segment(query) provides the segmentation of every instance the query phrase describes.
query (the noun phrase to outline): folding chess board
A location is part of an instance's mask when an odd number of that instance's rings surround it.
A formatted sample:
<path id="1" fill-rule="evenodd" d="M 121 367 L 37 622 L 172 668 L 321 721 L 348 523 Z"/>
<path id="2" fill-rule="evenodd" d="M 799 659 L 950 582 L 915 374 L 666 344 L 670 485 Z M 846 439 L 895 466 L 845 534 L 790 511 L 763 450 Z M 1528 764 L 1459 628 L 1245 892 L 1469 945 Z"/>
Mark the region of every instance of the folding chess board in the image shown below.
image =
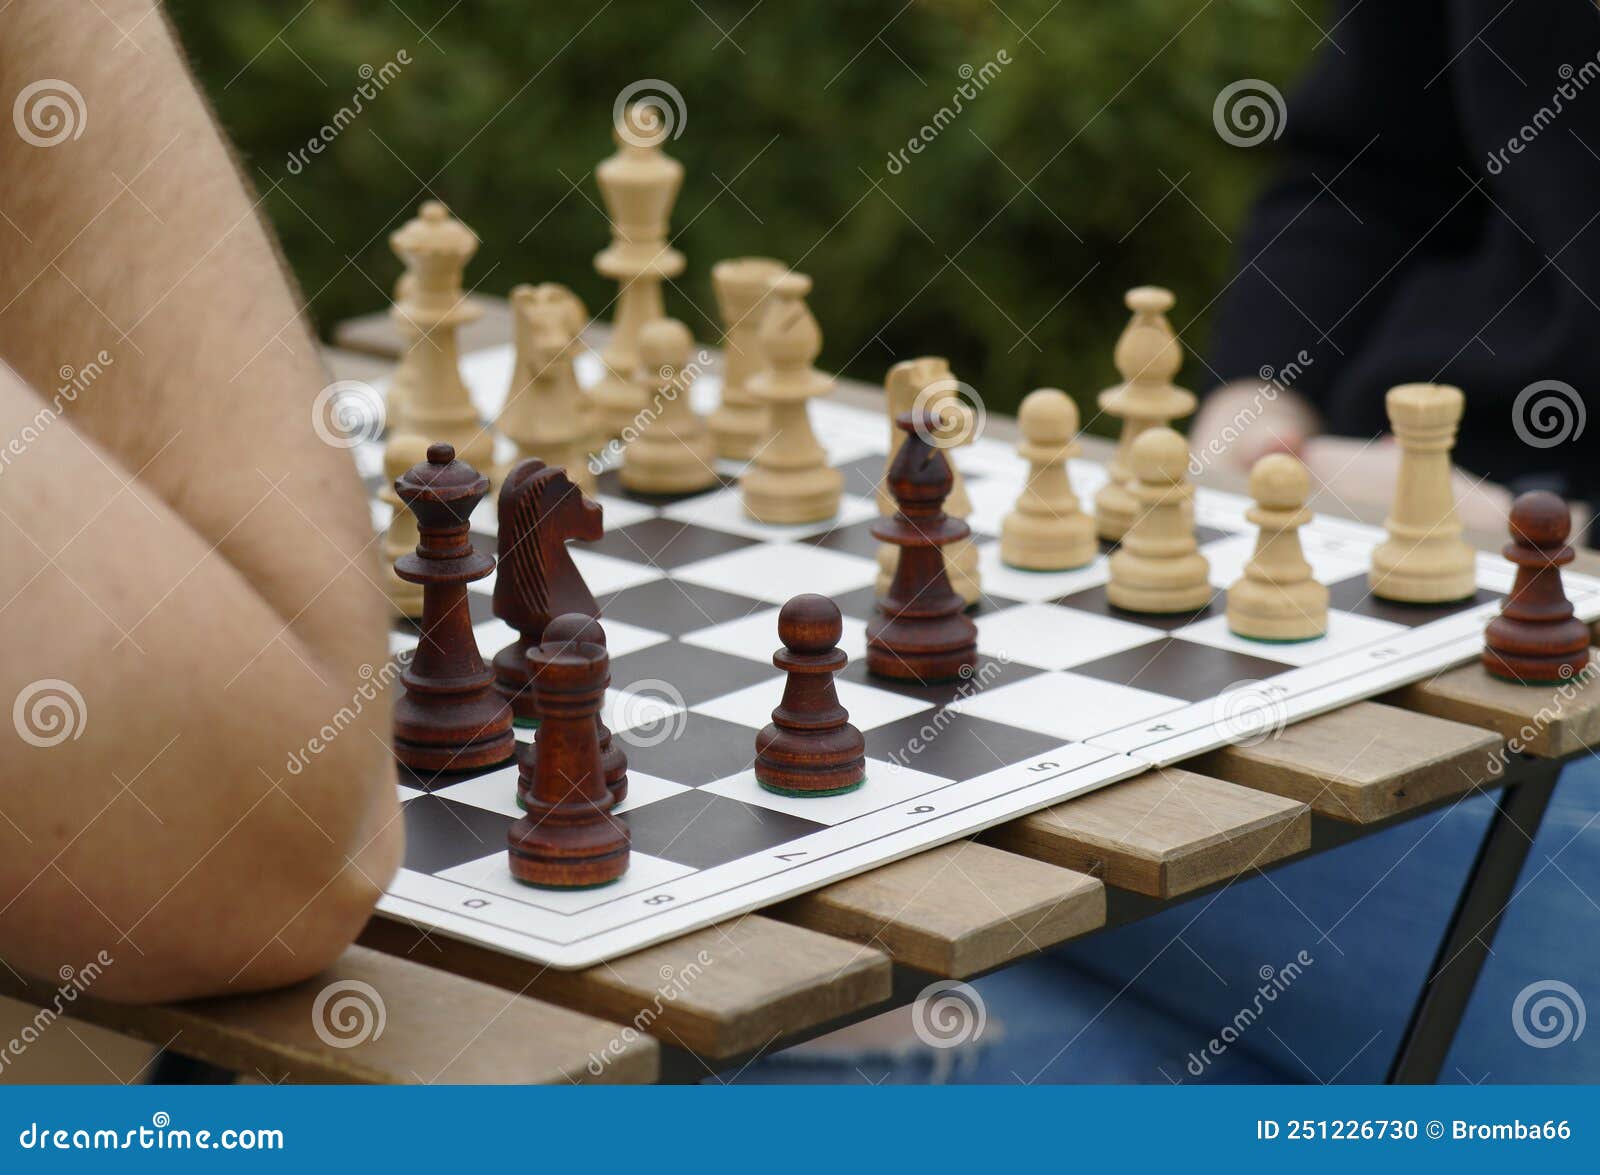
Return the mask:
<path id="1" fill-rule="evenodd" d="M 873 609 L 877 543 L 870 534 L 890 432 L 883 414 L 823 400 L 810 405 L 816 434 L 847 482 L 839 516 L 816 526 L 770 527 L 745 517 L 730 466 L 725 486 L 668 504 L 629 499 L 612 471 L 599 479 L 607 534 L 598 542 L 572 544 L 575 562 L 601 605 L 613 679 L 603 715 L 629 758 L 629 796 L 617 810 L 632 830 L 631 868 L 618 883 L 564 893 L 521 886 L 508 873 L 505 831 L 518 816 L 515 765 L 435 779 L 409 778 L 399 787 L 408 837 L 405 864 L 379 909 L 428 929 L 564 969 L 592 965 L 943 843 L 1150 769 L 1230 743 L 1268 738 L 1286 723 L 1392 689 L 1475 657 L 1513 569 L 1499 557 L 1479 556 L 1477 596 L 1448 608 L 1390 605 L 1369 595 L 1365 572 L 1382 530 L 1321 515 L 1301 532 L 1307 558 L 1332 595 L 1328 635 L 1310 643 L 1265 645 L 1229 634 L 1221 593 L 1240 573 L 1255 543 L 1244 497 L 1200 489 L 1194 503 L 1198 535 L 1218 595 L 1200 613 L 1162 618 L 1116 612 L 1106 603 L 1107 559 L 1060 574 L 1016 571 L 998 561 L 998 532 L 1028 470 L 1008 445 L 983 437 L 953 455 L 966 480 L 985 593 L 976 610 L 980 661 L 969 679 L 933 687 L 871 679 L 864 671 L 864 629 Z M 752 776 L 753 741 L 782 694 L 784 675 L 771 664 L 780 604 L 804 590 L 829 595 L 843 611 L 849 666 L 838 676 L 838 696 L 867 741 L 867 783 L 846 796 L 795 798 L 764 792 Z M 492 420 L 510 377 L 509 347 L 470 355 L 463 371 L 484 418 Z M 493 576 L 469 586 L 479 649 L 489 657 L 516 634 L 490 613 Z M 1567 590 L 1582 619 L 1600 617 L 1600 580 L 1568 573 Z M 1074 461 L 1072 484 L 1087 506 L 1107 475 L 1101 466 Z M 381 447 L 362 444 L 355 455 L 374 494 L 381 483 Z M 474 518 L 474 541 L 493 552 L 496 520 L 489 500 Z M 397 656 L 416 646 L 416 628 L 397 622 L 390 645 Z M 716 402 L 715 377 L 702 377 L 692 393 L 703 412 Z M 599 374 L 591 354 L 580 361 L 580 377 Z M 374 525 L 387 526 L 387 508 L 374 500 Z"/>

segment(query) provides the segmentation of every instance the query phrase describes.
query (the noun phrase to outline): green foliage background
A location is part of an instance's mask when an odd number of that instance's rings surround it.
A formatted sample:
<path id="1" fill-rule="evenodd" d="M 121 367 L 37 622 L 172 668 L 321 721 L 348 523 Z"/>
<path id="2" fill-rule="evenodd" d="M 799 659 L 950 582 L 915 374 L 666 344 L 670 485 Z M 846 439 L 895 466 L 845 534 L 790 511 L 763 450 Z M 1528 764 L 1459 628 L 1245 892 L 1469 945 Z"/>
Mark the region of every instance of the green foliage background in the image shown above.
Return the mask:
<path id="1" fill-rule="evenodd" d="M 1179 298 L 1174 320 L 1190 352 L 1184 382 L 1202 387 L 1206 308 L 1227 278 L 1236 228 L 1271 153 L 1227 145 L 1212 128 L 1212 102 L 1230 81 L 1258 77 L 1285 89 L 1303 69 L 1320 35 L 1308 12 L 1279 0 L 1222 0 L 1199 8 L 1182 0 L 915 0 L 911 3 L 610 0 L 599 2 L 317 0 L 295 15 L 296 2 L 171 0 L 170 9 L 197 70 L 274 222 L 320 327 L 384 305 L 398 269 L 386 239 L 429 192 L 446 201 L 484 240 L 468 280 L 496 294 L 521 281 L 562 280 L 601 314 L 614 294 L 590 264 L 607 235 L 591 170 L 609 151 L 612 100 L 631 81 L 660 77 L 682 92 L 687 118 L 669 149 L 688 169 L 672 224 L 690 269 L 668 292 L 668 309 L 706 340 L 718 337 L 707 270 L 720 258 L 758 252 L 798 263 L 817 280 L 812 305 L 825 331 L 824 365 L 875 382 L 895 359 L 942 352 L 994 410 L 1009 410 L 1030 388 L 1051 383 L 1083 396 L 1114 379 L 1110 350 L 1125 319 L 1120 292 L 1144 281 L 1172 286 Z M 287 159 L 353 98 L 363 65 L 379 68 L 403 48 L 413 61 L 297 176 Z M 978 69 L 1004 48 L 1012 62 L 897 176 L 887 159 L 954 97 L 964 63 Z"/>

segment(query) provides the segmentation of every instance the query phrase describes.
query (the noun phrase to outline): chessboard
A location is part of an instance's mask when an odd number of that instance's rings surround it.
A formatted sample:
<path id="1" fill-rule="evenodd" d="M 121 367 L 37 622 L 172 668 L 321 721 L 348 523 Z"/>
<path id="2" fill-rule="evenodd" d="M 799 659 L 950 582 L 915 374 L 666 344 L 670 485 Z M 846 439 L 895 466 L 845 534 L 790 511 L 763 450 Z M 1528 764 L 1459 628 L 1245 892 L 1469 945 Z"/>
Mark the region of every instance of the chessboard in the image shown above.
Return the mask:
<path id="1" fill-rule="evenodd" d="M 984 593 L 973 611 L 979 634 L 979 661 L 970 674 L 943 686 L 895 682 L 866 674 L 864 632 L 874 606 L 878 542 L 870 535 L 891 434 L 885 414 L 825 399 L 810 404 L 815 434 L 846 481 L 838 515 L 817 525 L 767 526 L 747 518 L 736 485 L 738 465 L 720 464 L 725 484 L 689 497 L 654 501 L 624 492 L 613 469 L 598 477 L 605 536 L 569 548 L 600 608 L 612 663 L 603 717 L 628 757 L 629 793 L 617 810 L 632 832 L 631 864 L 622 879 L 600 888 L 557 891 L 522 886 L 508 871 L 505 833 L 518 816 L 515 763 L 479 772 L 424 778 L 401 769 L 406 862 L 378 908 L 423 928 L 562 969 L 589 966 L 774 903 L 1137 774 L 1231 743 L 1264 741 L 1292 721 L 1380 694 L 1475 658 L 1514 570 L 1498 556 L 1478 556 L 1476 596 L 1449 607 L 1391 604 L 1370 594 L 1366 572 L 1383 530 L 1319 514 L 1301 533 L 1307 559 L 1331 596 L 1327 635 L 1301 643 L 1262 643 L 1229 634 L 1222 592 L 1239 576 L 1256 540 L 1245 497 L 1200 488 L 1193 510 L 1215 597 L 1203 610 L 1179 616 L 1132 615 L 1107 604 L 1107 554 L 1072 572 L 1022 572 L 1000 562 L 998 533 L 1028 470 L 1009 444 L 982 436 L 951 454 L 965 479 Z M 799 591 L 826 594 L 842 610 L 848 667 L 838 675 L 838 696 L 867 741 L 867 783 L 844 795 L 796 797 L 765 791 L 753 778 L 754 740 L 781 696 L 785 675 L 773 665 L 778 607 Z M 510 378 L 513 352 L 506 346 L 467 355 L 461 371 L 482 419 L 494 420 Z M 468 587 L 478 647 L 488 657 L 517 634 L 490 612 L 493 575 Z M 373 497 L 373 525 L 383 530 L 382 444 L 361 443 L 354 452 Z M 1568 572 L 1566 588 L 1581 619 L 1600 618 L 1600 580 Z M 1108 476 L 1100 464 L 1071 461 L 1073 488 L 1088 501 Z M 490 500 L 473 515 L 473 543 L 493 554 L 497 520 Z M 708 372 L 695 381 L 690 399 L 702 413 L 718 403 L 718 376 Z M 390 653 L 403 659 L 418 640 L 414 624 L 396 621 Z M 576 361 L 581 383 L 600 379 L 599 358 L 587 352 Z"/>

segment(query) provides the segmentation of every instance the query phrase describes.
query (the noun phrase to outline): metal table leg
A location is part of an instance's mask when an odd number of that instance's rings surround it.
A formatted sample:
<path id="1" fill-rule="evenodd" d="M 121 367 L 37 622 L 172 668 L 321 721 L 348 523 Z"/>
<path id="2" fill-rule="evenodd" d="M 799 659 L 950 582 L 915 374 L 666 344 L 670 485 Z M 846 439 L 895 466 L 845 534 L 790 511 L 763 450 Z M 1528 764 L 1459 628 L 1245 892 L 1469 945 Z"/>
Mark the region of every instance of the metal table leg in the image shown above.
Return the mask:
<path id="1" fill-rule="evenodd" d="M 1389 1082 L 1412 1084 L 1436 1082 L 1472 994 L 1503 913 L 1510 900 L 1564 764 L 1558 761 L 1531 762 L 1517 783 L 1506 786 L 1498 797 L 1496 808 L 1421 991 L 1389 1073 Z"/>

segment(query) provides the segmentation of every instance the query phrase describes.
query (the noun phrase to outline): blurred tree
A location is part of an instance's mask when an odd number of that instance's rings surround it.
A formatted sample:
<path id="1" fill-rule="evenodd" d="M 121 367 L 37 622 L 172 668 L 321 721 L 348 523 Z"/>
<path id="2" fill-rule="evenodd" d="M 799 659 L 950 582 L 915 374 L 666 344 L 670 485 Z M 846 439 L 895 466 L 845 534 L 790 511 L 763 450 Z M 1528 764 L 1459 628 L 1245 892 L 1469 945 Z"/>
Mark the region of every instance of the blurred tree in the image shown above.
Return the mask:
<path id="1" fill-rule="evenodd" d="M 591 170 L 609 151 L 612 101 L 631 82 L 660 78 L 681 93 L 680 135 L 666 146 L 688 169 L 672 223 L 691 268 L 668 292 L 668 309 L 706 340 L 718 337 L 707 271 L 720 258 L 758 252 L 794 262 L 817 279 L 813 305 L 826 334 L 825 364 L 875 382 L 896 358 L 943 352 L 992 409 L 1009 411 L 1032 386 L 1054 384 L 1085 398 L 1114 378 L 1110 350 L 1125 319 L 1121 290 L 1146 281 L 1172 286 L 1180 299 L 1174 320 L 1191 354 L 1183 380 L 1198 389 L 1209 382 L 1200 359 L 1206 312 L 1227 277 L 1233 233 L 1271 149 L 1230 145 L 1212 125 L 1218 92 L 1242 78 L 1284 87 L 1301 70 L 1322 33 L 1311 15 L 1271 0 L 1226 0 L 1199 8 L 1171 0 L 918 0 L 903 6 L 826 0 L 800 5 L 734 0 L 529 5 L 511 0 L 318 0 L 302 8 L 251 0 L 225 5 L 169 0 L 173 18 L 279 233 L 320 327 L 385 304 L 398 269 L 386 239 L 428 193 L 445 200 L 484 240 L 468 280 L 498 294 L 520 281 L 562 280 L 604 317 L 614 292 L 590 264 L 607 235 Z"/>

